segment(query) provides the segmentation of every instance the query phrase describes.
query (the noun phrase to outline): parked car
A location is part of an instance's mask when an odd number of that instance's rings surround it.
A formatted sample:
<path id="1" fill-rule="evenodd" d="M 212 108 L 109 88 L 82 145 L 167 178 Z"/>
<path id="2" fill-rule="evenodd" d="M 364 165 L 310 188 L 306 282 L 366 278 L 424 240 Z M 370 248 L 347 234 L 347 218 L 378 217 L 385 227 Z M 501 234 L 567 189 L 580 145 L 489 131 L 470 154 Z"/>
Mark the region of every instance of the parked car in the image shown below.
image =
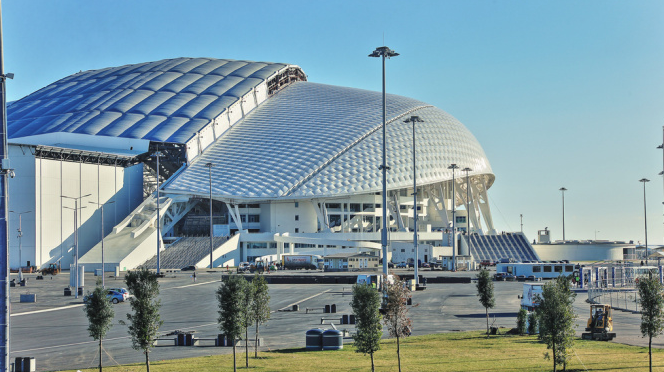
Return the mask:
<path id="1" fill-rule="evenodd" d="M 407 268 L 408 266 L 409 265 L 405 262 L 401 262 L 396 265 L 397 268 Z"/>
<path id="2" fill-rule="evenodd" d="M 431 267 L 429 263 L 424 262 L 422 263 L 421 263 L 420 267 L 423 268 L 429 268 Z"/>
<path id="3" fill-rule="evenodd" d="M 495 266 L 495 262 L 494 262 L 490 260 L 483 260 L 480 262 L 480 266 L 485 267 L 491 266 Z"/>
<path id="4" fill-rule="evenodd" d="M 520 276 L 516 276 L 516 280 L 520 282 L 525 282 L 527 279 L 528 278 L 524 275 L 518 275 Z"/>
<path id="5" fill-rule="evenodd" d="M 108 300 L 115 304 L 125 301 L 125 297 L 121 293 L 111 290 L 107 290 L 107 294 L 106 296 Z M 91 293 L 83 297 L 83 302 L 87 304 L 94 295 L 94 293 Z"/>
<path id="6" fill-rule="evenodd" d="M 249 262 L 240 262 L 237 268 L 238 272 L 243 272 L 250 269 L 251 266 Z"/>
<path id="7" fill-rule="evenodd" d="M 181 269 L 181 271 L 195 271 L 197 269 L 195 265 L 190 265 L 188 266 L 187 266 Z"/>
<path id="8" fill-rule="evenodd" d="M 542 279 L 536 278 L 534 275 L 530 275 L 526 277 L 526 281 L 538 281 Z"/>
<path id="9" fill-rule="evenodd" d="M 504 281 L 506 277 L 508 274 L 505 272 L 499 272 L 495 274 L 494 275 L 494 280 L 499 281 Z"/>
<path id="10" fill-rule="evenodd" d="M 114 291 L 120 293 L 123 297 L 123 301 L 125 301 L 128 299 L 129 295 L 129 293 L 127 289 L 125 288 L 106 288 L 110 291 Z"/>
<path id="11" fill-rule="evenodd" d="M 510 281 L 514 281 L 516 280 L 516 276 L 515 275 L 510 273 L 506 273 L 505 275 L 505 279 L 503 280 Z"/>

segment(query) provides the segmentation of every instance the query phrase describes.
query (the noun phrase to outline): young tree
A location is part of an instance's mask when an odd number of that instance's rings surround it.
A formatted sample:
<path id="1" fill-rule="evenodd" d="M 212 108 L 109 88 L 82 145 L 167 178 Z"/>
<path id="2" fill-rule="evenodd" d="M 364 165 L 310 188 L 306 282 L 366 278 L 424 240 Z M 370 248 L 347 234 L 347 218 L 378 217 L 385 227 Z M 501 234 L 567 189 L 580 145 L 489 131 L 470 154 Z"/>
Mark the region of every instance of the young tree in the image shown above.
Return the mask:
<path id="1" fill-rule="evenodd" d="M 639 293 L 641 306 L 641 325 L 640 327 L 642 335 L 649 338 L 649 361 L 650 371 L 652 371 L 652 354 L 651 352 L 652 338 L 661 334 L 664 329 L 664 288 L 657 278 L 651 274 L 648 278 L 640 278 L 636 285 Z"/>
<path id="2" fill-rule="evenodd" d="M 226 336 L 233 346 L 233 370 L 237 372 L 236 353 L 236 340 L 241 339 L 247 309 L 243 306 L 246 296 L 246 288 L 248 284 L 244 277 L 239 275 L 230 275 L 222 284 L 218 289 L 216 293 L 218 301 L 219 311 L 219 315 L 218 320 L 219 328 Z"/>
<path id="3" fill-rule="evenodd" d="M 563 365 L 564 369 L 569 358 L 569 351 L 573 345 L 575 334 L 575 323 L 576 315 L 573 309 L 573 304 L 576 294 L 570 290 L 569 278 L 561 276 L 556 279 L 548 283 L 544 286 L 542 296 L 536 300 L 539 304 L 538 311 L 540 326 L 540 333 L 539 337 L 547 344 L 547 349 L 552 349 L 553 359 L 553 371 L 555 372 L 557 365 Z M 549 354 L 545 353 L 545 358 L 550 358 Z"/>
<path id="4" fill-rule="evenodd" d="M 143 350 L 146 360 L 147 371 L 150 372 L 149 355 L 150 349 L 154 346 L 157 336 L 158 329 L 164 323 L 160 318 L 159 310 L 161 306 L 161 301 L 156 299 L 159 294 L 159 284 L 156 275 L 145 268 L 128 272 L 125 277 L 125 282 L 129 291 L 134 296 L 129 299 L 133 314 L 128 313 L 127 318 L 130 323 L 128 331 L 132 338 L 132 347 L 136 350 Z"/>
<path id="5" fill-rule="evenodd" d="M 98 279 L 95 289 L 89 297 L 84 306 L 84 310 L 89 322 L 88 331 L 90 336 L 95 340 L 99 340 L 99 371 L 102 372 L 102 340 L 111 326 L 115 315 L 113 307 L 111 303 L 106 296 L 106 290 L 102 287 L 100 278 Z"/>
<path id="6" fill-rule="evenodd" d="M 370 354 L 371 360 L 371 371 L 375 371 L 374 362 L 374 352 L 380 349 L 380 340 L 382 336 L 382 330 L 380 310 L 381 300 L 381 294 L 369 284 L 357 284 L 353 286 L 353 298 L 350 304 L 355 315 L 357 333 L 353 336 L 356 352 L 365 354 Z"/>
<path id="7" fill-rule="evenodd" d="M 248 348 L 248 328 L 252 323 L 251 308 L 251 304 L 253 297 L 253 287 L 245 278 L 244 296 L 241 301 L 241 306 L 243 310 L 242 323 L 243 328 L 244 326 L 245 339 L 245 368 L 249 368 L 248 363 L 248 357 L 249 353 Z"/>
<path id="8" fill-rule="evenodd" d="M 384 323 L 387 327 L 389 333 L 391 337 L 396 337 L 397 341 L 398 371 L 401 372 L 400 349 L 400 338 L 410 336 L 412 322 L 408 315 L 407 300 L 411 297 L 410 290 L 406 287 L 406 283 L 395 276 L 393 283 L 389 283 L 385 277 L 384 281 L 387 285 L 384 313 Z"/>
<path id="9" fill-rule="evenodd" d="M 528 325 L 527 330 L 528 334 L 533 335 L 537 333 L 538 333 L 538 320 L 535 312 L 531 312 L 528 316 Z"/>
<path id="10" fill-rule="evenodd" d="M 253 297 L 251 303 L 251 307 L 249 312 L 251 317 L 251 322 L 255 323 L 256 328 L 255 331 L 255 358 L 257 358 L 259 331 L 259 325 L 265 323 L 270 317 L 270 311 L 269 304 L 270 298 L 268 286 L 264 276 L 256 274 L 253 279 L 251 285 L 253 288 L 252 293 Z"/>
<path id="11" fill-rule="evenodd" d="M 526 332 L 526 325 L 528 318 L 528 311 L 522 308 L 518 311 L 516 323 L 517 327 L 516 328 L 519 335 L 524 335 Z"/>
<path id="12" fill-rule="evenodd" d="M 488 309 L 495 307 L 494 288 L 488 269 L 482 268 L 477 276 L 477 282 L 476 286 L 477 290 L 477 295 L 482 306 L 485 307 L 486 314 L 487 336 L 489 335 L 489 318 Z"/>

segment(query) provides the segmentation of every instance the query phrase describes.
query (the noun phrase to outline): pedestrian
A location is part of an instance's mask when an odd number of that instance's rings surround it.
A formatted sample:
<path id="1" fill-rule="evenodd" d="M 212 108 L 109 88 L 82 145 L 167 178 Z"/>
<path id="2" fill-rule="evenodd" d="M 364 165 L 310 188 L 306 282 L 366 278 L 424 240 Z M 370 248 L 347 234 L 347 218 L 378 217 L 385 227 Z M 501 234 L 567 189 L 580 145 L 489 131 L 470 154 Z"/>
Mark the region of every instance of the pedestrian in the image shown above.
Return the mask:
<path id="1" fill-rule="evenodd" d="M 196 272 L 194 272 L 192 276 L 194 284 L 196 281 Z"/>

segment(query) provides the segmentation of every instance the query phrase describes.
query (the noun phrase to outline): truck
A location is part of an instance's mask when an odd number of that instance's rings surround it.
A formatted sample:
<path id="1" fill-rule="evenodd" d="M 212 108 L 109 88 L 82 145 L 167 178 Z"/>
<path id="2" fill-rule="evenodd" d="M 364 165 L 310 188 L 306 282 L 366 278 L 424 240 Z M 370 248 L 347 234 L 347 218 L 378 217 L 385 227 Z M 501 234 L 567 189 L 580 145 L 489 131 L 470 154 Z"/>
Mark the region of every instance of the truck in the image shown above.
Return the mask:
<path id="1" fill-rule="evenodd" d="M 281 264 L 283 269 L 292 269 L 290 270 L 300 269 L 315 270 L 320 268 L 320 265 L 323 261 L 322 257 L 318 255 L 283 255 Z"/>
<path id="2" fill-rule="evenodd" d="M 537 299 L 542 296 L 543 288 L 543 284 L 539 283 L 523 283 L 523 294 L 521 297 L 521 308 L 526 310 L 530 312 L 534 311 L 537 306 L 538 306 Z"/>

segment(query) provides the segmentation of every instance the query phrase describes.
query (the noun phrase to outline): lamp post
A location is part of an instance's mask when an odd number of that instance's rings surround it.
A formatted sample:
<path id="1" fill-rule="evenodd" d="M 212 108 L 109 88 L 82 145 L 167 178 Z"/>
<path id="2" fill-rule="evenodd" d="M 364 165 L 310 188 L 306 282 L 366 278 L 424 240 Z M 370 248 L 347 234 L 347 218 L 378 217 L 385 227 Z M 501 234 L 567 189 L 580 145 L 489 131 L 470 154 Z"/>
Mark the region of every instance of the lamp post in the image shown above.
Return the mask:
<path id="1" fill-rule="evenodd" d="M 152 156 L 156 158 L 156 171 L 157 185 L 156 190 L 157 212 L 156 228 L 157 230 L 157 275 L 161 274 L 160 273 L 160 256 L 161 240 L 160 217 L 160 159 L 164 154 L 157 150 Z"/>
<path id="2" fill-rule="evenodd" d="M 521 229 L 521 233 L 523 233 L 523 214 L 520 214 L 520 221 Z"/>
<path id="3" fill-rule="evenodd" d="M 388 276 L 387 249 L 387 200 L 386 195 L 387 191 L 386 182 L 386 172 L 388 168 L 386 164 L 386 96 L 385 73 L 385 62 L 386 58 L 395 57 L 399 55 L 388 47 L 384 46 L 375 49 L 368 57 L 382 57 L 382 116 L 383 120 L 382 125 L 382 164 L 380 168 L 382 172 L 382 221 L 381 240 L 383 259 L 383 274 Z"/>
<path id="4" fill-rule="evenodd" d="M 646 189 L 645 187 L 647 182 L 651 181 L 647 178 L 643 178 L 638 181 L 643 183 L 643 189 L 644 211 L 644 216 L 645 238 L 645 243 L 646 261 L 646 265 L 648 265 L 648 245 L 647 224 L 647 219 L 646 198 Z"/>
<path id="5" fill-rule="evenodd" d="M 105 266 L 104 243 L 104 238 L 105 234 L 104 227 L 104 204 L 99 203 L 90 201 L 89 203 L 94 204 L 96 204 L 101 211 L 101 248 L 102 270 L 102 288 L 105 288 Z M 116 203 L 115 202 L 115 201 L 109 201 L 108 204 Z"/>
<path id="6" fill-rule="evenodd" d="M 61 196 L 60 197 L 74 200 L 75 205 L 74 209 L 74 234 L 75 256 L 75 298 L 78 299 L 79 285 L 79 269 L 78 260 L 79 256 L 78 251 L 78 214 L 79 206 L 78 202 L 83 198 L 91 195 L 92 194 L 88 194 L 78 197 Z M 67 209 L 71 209 L 73 208 L 63 207 Z M 86 207 L 80 206 L 81 209 Z"/>
<path id="7" fill-rule="evenodd" d="M 11 211 L 11 210 L 8 212 L 18 214 L 19 218 L 18 234 L 19 246 L 19 273 L 18 278 L 19 276 L 19 281 L 22 280 L 22 215 L 25 214 L 33 212 L 31 211 L 27 211 L 21 212 Z"/>
<path id="8" fill-rule="evenodd" d="M 212 180 L 211 171 L 214 166 L 214 163 L 209 162 L 204 165 L 209 168 L 209 203 L 210 225 L 210 269 L 214 268 L 213 263 L 213 219 L 212 196 Z"/>
<path id="9" fill-rule="evenodd" d="M 413 143 L 413 208 L 414 230 L 413 238 L 414 244 L 414 277 L 416 288 L 419 286 L 418 265 L 419 257 L 417 234 L 418 236 L 417 222 L 418 222 L 417 199 L 417 191 L 416 168 L 416 153 L 415 124 L 418 122 L 425 122 L 418 116 L 412 116 L 408 119 L 404 120 L 404 123 L 412 123 Z"/>
<path id="10" fill-rule="evenodd" d="M 564 187 L 562 187 L 558 190 L 562 192 L 562 217 L 563 237 L 563 241 L 565 241 L 565 204 L 564 193 L 568 190 Z"/>
<path id="11" fill-rule="evenodd" d="M 597 230 L 596 230 L 594 231 L 595 235 L 595 241 L 597 241 L 597 233 L 601 231 Z"/>
<path id="12" fill-rule="evenodd" d="M 456 215 L 455 217 L 456 211 L 455 206 L 456 202 L 455 181 L 455 169 L 460 168 L 456 164 L 451 164 L 447 169 L 452 169 L 453 180 L 452 184 L 453 188 L 452 199 L 451 197 L 452 203 L 452 244 L 453 252 L 452 267 L 452 271 L 455 272 L 456 270 L 456 238 L 455 234 L 456 230 L 455 224 L 456 222 Z"/>
<path id="13" fill-rule="evenodd" d="M 466 200 L 467 222 L 467 233 L 470 234 L 470 220 L 469 201 L 470 203 L 469 194 L 469 189 L 470 191 L 469 182 L 469 172 L 473 170 L 469 167 L 465 167 L 465 168 L 461 170 L 466 172 L 466 187 L 467 191 Z"/>

